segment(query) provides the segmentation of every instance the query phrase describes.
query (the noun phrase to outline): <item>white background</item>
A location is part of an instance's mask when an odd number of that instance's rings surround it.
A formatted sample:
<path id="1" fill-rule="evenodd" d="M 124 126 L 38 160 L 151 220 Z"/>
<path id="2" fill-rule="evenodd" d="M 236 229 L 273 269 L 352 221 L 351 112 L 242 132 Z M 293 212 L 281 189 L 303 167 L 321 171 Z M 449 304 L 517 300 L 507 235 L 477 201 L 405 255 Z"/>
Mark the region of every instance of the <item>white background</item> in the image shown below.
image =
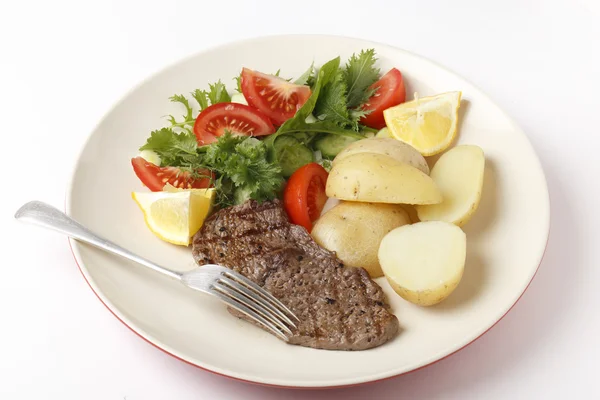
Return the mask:
<path id="1" fill-rule="evenodd" d="M 146 1 L 2 1 L 0 7 L 0 99 L 1 105 L 0 158 L 2 162 L 0 300 L 0 399 L 120 399 L 135 400 L 168 399 L 322 399 L 326 398 L 519 399 L 597 398 L 597 363 L 600 358 L 600 206 L 598 161 L 600 149 L 600 8 L 595 1 L 403 1 L 264 1 L 258 6 L 249 1 L 175 1 L 162 3 Z M 191 367 L 153 348 L 117 321 L 93 295 L 77 270 L 64 237 L 14 222 L 12 216 L 20 204 L 35 198 L 63 207 L 65 188 L 79 148 L 100 118 L 128 89 L 161 68 L 202 49 L 248 37 L 281 33 L 325 33 L 351 36 L 385 42 L 420 54 L 443 64 L 482 88 L 524 128 L 543 162 L 551 194 L 552 220 L 548 252 L 535 280 L 516 307 L 495 328 L 461 352 L 425 369 L 380 383 L 330 391 L 287 391 L 240 383 Z"/>

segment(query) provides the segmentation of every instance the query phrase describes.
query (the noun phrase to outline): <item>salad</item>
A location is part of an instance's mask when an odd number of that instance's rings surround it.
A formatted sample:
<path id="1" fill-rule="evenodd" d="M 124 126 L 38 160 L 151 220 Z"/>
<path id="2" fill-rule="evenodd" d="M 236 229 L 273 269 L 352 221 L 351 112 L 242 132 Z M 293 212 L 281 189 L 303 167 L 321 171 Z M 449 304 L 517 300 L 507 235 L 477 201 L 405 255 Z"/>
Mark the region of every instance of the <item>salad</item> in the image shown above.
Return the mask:
<path id="1" fill-rule="evenodd" d="M 354 55 L 343 64 L 338 56 L 316 69 L 313 65 L 295 80 L 281 77 L 279 71 L 272 75 L 244 68 L 236 79 L 237 85 L 231 93 L 222 81 L 209 85 L 207 90 L 195 89 L 189 96 L 173 95 L 170 100 L 181 104 L 186 113 L 180 118 L 168 116 L 169 126 L 153 131 L 145 144 L 141 146 L 141 155 L 132 159 L 133 169 L 143 184 L 152 191 L 161 191 L 168 185 L 183 189 L 215 187 L 215 204 L 221 207 L 242 203 L 249 199 L 261 201 L 292 194 L 298 202 L 286 201 L 286 208 L 293 222 L 299 223 L 308 229 L 322 206 L 326 173 L 334 157 L 348 144 L 370 136 L 385 126 L 383 110 L 405 101 L 404 85 L 401 72 L 394 68 L 382 75 L 376 64 L 375 50 L 369 49 Z M 321 185 L 307 185 L 315 175 L 323 177 Z M 300 188 L 304 185 L 311 186 L 302 199 Z M 298 175 L 288 181 L 286 192 L 282 192 L 284 184 L 297 170 Z M 312 163 L 318 164 L 299 171 L 302 167 Z"/>
<path id="2" fill-rule="evenodd" d="M 313 64 L 297 79 L 242 68 L 232 92 L 220 81 L 191 92 L 189 96 L 173 95 L 170 100 L 181 104 L 186 113 L 180 118 L 168 116 L 169 126 L 153 131 L 131 162 L 136 175 L 151 192 L 134 192 L 133 197 L 144 213 L 147 225 L 156 235 L 169 242 L 188 246 L 214 208 L 224 208 L 255 200 L 259 202 L 280 198 L 291 223 L 304 227 L 318 245 L 332 252 L 347 266 L 364 268 L 371 278 L 386 277 L 394 291 L 412 303 L 427 306 L 439 303 L 457 287 L 463 275 L 466 253 L 466 236 L 461 227 L 469 221 L 478 207 L 483 187 L 485 160 L 483 149 L 473 145 L 452 146 L 458 132 L 458 114 L 462 93 L 458 91 L 407 100 L 402 72 L 395 68 L 383 73 L 377 66 L 375 50 L 367 49 L 354 54 L 343 63 L 338 56 L 317 68 Z M 335 199 L 333 207 L 323 214 L 327 199 Z M 436 162 L 425 157 L 440 155 Z"/>

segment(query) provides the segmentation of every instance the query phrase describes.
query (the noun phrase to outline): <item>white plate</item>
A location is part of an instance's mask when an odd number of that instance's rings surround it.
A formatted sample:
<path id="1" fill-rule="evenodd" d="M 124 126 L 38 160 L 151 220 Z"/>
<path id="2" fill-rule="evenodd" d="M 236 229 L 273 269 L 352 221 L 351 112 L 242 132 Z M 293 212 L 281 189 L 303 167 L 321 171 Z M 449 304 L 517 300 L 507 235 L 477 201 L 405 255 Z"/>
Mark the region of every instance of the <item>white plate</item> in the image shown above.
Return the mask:
<path id="1" fill-rule="evenodd" d="M 378 348 L 359 352 L 326 351 L 288 345 L 263 331 L 230 315 L 222 305 L 144 268 L 72 241 L 73 253 L 85 278 L 103 303 L 132 330 L 159 348 L 189 363 L 223 375 L 264 384 L 298 387 L 325 387 L 349 385 L 378 380 L 408 372 L 436 361 L 462 348 L 484 333 L 509 311 L 528 286 L 538 268 L 546 245 L 549 227 L 549 200 L 545 178 L 537 157 L 525 135 L 498 106 L 473 85 L 437 64 L 405 51 L 380 44 L 342 37 L 302 35 L 265 37 L 218 47 L 182 61 L 153 76 L 126 95 L 101 121 L 83 148 L 67 194 L 66 210 L 69 214 L 103 236 L 155 262 L 183 271 L 194 267 L 190 250 L 161 242 L 146 228 L 140 211 L 131 199 L 130 191 L 143 190 L 129 163 L 151 131 L 166 123 L 161 117 L 170 113 L 181 114 L 181 109 L 167 100 L 174 93 L 186 93 L 221 78 L 233 90 L 234 80 L 243 66 L 267 72 L 281 71 L 283 76 L 299 76 L 314 59 L 316 66 L 340 54 L 343 59 L 364 48 L 375 47 L 382 72 L 396 66 L 403 72 L 409 94 L 417 91 L 422 96 L 457 90 L 463 91 L 459 143 L 477 144 L 484 149 L 487 161 L 483 197 L 477 214 L 465 228 L 468 238 L 468 256 L 464 277 L 458 288 L 446 301 L 435 307 L 423 308 L 408 303 L 395 294 L 383 279 L 377 279 L 385 291 L 400 322 L 401 332 L 395 339 Z"/>

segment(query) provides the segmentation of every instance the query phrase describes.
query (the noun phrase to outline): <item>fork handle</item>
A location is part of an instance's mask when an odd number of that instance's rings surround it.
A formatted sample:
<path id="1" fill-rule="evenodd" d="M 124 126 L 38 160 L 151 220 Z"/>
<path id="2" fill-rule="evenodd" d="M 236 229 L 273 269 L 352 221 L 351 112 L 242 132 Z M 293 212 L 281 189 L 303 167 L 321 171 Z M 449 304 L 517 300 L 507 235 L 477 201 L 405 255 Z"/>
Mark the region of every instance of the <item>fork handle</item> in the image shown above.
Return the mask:
<path id="1" fill-rule="evenodd" d="M 181 280 L 181 273 L 167 269 L 156 264 L 125 249 L 112 242 L 101 237 L 91 231 L 59 210 L 52 206 L 40 201 L 31 201 L 22 206 L 15 214 L 15 219 L 27 222 L 53 230 L 66 235 L 72 238 L 89 244 L 106 251 L 120 256 L 143 265 L 157 272 L 161 273 L 177 280 Z"/>

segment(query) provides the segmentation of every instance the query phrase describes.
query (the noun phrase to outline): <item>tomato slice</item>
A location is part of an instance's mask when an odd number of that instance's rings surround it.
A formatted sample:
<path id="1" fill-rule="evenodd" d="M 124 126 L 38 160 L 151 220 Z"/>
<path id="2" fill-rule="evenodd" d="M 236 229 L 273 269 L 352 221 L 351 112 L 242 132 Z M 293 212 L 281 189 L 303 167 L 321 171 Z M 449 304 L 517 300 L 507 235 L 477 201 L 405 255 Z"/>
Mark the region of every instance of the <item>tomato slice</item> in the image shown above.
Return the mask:
<path id="1" fill-rule="evenodd" d="M 292 223 L 303 226 L 309 233 L 312 229 L 313 222 L 319 218 L 327 199 L 325 191 L 328 174 L 326 170 L 320 165 L 316 163 L 309 163 L 295 171 L 288 181 L 285 189 L 283 198 L 285 209 Z"/>
<path id="2" fill-rule="evenodd" d="M 360 123 L 369 127 L 377 129 L 383 129 L 386 125 L 383 114 L 383 110 L 404 102 L 406 97 L 405 88 L 401 72 L 397 68 L 393 68 L 388 72 L 379 80 L 372 85 L 371 88 L 379 88 L 361 109 L 366 110 L 371 110 L 369 114 L 360 119 Z"/>
<path id="3" fill-rule="evenodd" d="M 255 109 L 246 105 L 238 103 L 218 103 L 205 108 L 198 116 L 194 125 L 194 132 L 200 145 L 204 145 L 216 142 L 218 137 L 224 134 L 226 130 L 230 131 L 234 134 L 249 136 L 259 136 L 271 134 L 275 132 L 275 128 L 267 116 Z"/>
<path id="4" fill-rule="evenodd" d="M 147 161 L 141 157 L 134 157 L 131 161 L 135 173 L 145 186 L 152 191 L 162 191 L 165 185 L 168 183 L 175 187 L 184 189 L 199 188 L 206 188 L 211 186 L 211 178 L 215 176 L 209 170 L 199 170 L 197 174 L 207 176 L 202 178 L 193 178 L 189 172 L 183 171 L 176 167 L 160 167 Z"/>
<path id="5" fill-rule="evenodd" d="M 281 78 L 245 68 L 243 68 L 241 76 L 241 85 L 243 94 L 249 105 L 256 108 L 261 111 L 270 118 L 273 123 L 278 126 L 294 116 L 297 110 L 301 108 L 311 95 L 310 87 L 303 85 L 297 85 L 289 82 Z"/>

